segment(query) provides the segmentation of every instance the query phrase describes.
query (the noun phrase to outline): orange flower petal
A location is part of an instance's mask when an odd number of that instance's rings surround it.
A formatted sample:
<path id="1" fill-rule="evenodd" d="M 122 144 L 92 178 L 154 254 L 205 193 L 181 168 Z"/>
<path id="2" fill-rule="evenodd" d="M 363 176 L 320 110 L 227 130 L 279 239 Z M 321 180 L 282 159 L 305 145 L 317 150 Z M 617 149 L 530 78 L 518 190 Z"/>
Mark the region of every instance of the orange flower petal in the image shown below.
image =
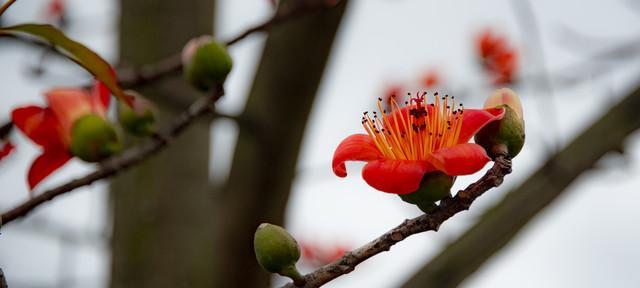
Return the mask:
<path id="1" fill-rule="evenodd" d="M 60 88 L 51 90 L 45 93 L 46 98 L 49 106 L 58 119 L 61 125 L 66 137 L 70 137 L 71 128 L 74 122 L 80 117 L 93 112 L 93 105 L 89 95 L 86 91 L 79 89 L 66 89 Z"/>
<path id="2" fill-rule="evenodd" d="M 458 143 L 466 143 L 481 129 L 486 125 L 493 121 L 502 119 L 505 113 L 504 109 L 500 108 L 490 108 L 488 109 L 465 109 L 463 113 L 463 119 L 460 134 L 458 139 Z"/>
<path id="3" fill-rule="evenodd" d="M 340 177 L 345 177 L 347 174 L 344 162 L 349 161 L 368 161 L 381 158 L 381 154 L 370 137 L 365 134 L 354 134 L 344 139 L 339 145 L 334 153 L 332 164 L 333 170 L 336 175 Z"/>
<path id="4" fill-rule="evenodd" d="M 487 155 L 485 149 L 478 145 L 471 143 L 465 143 L 441 149 L 432 154 L 431 163 L 439 170 L 450 176 L 467 175 L 475 173 L 484 167 L 484 166 L 490 159 Z"/>
<path id="5" fill-rule="evenodd" d="M 406 194 L 414 192 L 419 188 L 422 178 L 424 174 L 436 170 L 428 161 L 392 160 L 381 159 L 367 163 L 363 169 L 362 174 L 363 178 L 369 185 L 378 190 L 389 193 L 400 194 Z"/>
<path id="6" fill-rule="evenodd" d="M 66 163 L 66 162 L 73 157 L 65 150 L 57 149 L 53 149 L 49 150 L 45 150 L 43 154 L 38 157 L 32 164 L 29 170 L 27 177 L 28 183 L 30 190 L 31 190 L 45 178 Z"/>

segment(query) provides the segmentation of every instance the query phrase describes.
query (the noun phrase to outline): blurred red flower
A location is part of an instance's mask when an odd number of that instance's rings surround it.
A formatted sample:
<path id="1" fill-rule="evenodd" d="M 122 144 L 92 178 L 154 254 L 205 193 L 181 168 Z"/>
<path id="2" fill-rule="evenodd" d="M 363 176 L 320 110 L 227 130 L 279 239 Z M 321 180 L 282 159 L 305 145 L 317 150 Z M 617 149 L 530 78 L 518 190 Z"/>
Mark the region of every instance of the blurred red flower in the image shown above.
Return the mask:
<path id="1" fill-rule="evenodd" d="M 97 82 L 91 94 L 83 89 L 72 89 L 64 88 L 52 89 L 44 94 L 49 106 L 43 107 L 31 105 L 17 108 L 12 111 L 12 120 L 16 127 L 35 143 L 42 147 L 42 154 L 32 163 L 27 176 L 27 182 L 31 190 L 46 177 L 63 165 L 73 157 L 69 151 L 69 146 L 71 142 L 71 128 L 75 121 L 86 114 L 95 114 L 104 118 L 110 101 L 110 92 L 102 83 Z"/>
<path id="2" fill-rule="evenodd" d="M 441 171 L 450 176 L 473 174 L 482 168 L 489 160 L 485 150 L 477 144 L 467 143 L 481 128 L 491 122 L 502 118 L 505 110 L 501 108 L 481 109 L 464 109 L 460 103 L 457 107 L 454 97 L 434 95 L 435 102 L 428 105 L 424 92 L 405 102 L 406 107 L 400 108 L 394 96 L 391 100 L 392 111 L 389 115 L 382 107 L 382 98 L 378 102 L 379 112 L 364 113 L 362 124 L 367 134 L 354 134 L 341 141 L 334 154 L 332 164 L 334 173 L 340 177 L 347 177 L 345 161 L 362 161 L 369 162 L 363 167 L 362 176 L 369 185 L 378 190 L 389 193 L 400 194 L 412 193 L 418 189 L 424 174 L 435 171 Z"/>
<path id="3" fill-rule="evenodd" d="M 437 70 L 428 70 L 424 75 L 422 79 L 422 85 L 423 85 L 425 89 L 430 89 L 435 87 L 440 84 L 440 76 Z"/>
<path id="4" fill-rule="evenodd" d="M 301 248 L 302 256 L 302 260 L 308 265 L 314 267 L 320 267 L 326 265 L 335 261 L 339 259 L 347 252 L 351 250 L 351 247 L 343 244 L 321 245 L 316 243 L 304 242 L 300 242 L 299 244 Z"/>
<path id="5" fill-rule="evenodd" d="M 64 29 L 67 23 L 66 20 L 66 6 L 63 0 L 50 0 L 44 10 L 43 15 L 46 21 L 52 24 L 60 27 Z"/>
<path id="6" fill-rule="evenodd" d="M 482 61 L 484 69 L 490 74 L 495 85 L 501 85 L 513 83 L 515 77 L 515 73 L 517 69 L 518 61 L 518 55 L 517 50 L 509 45 L 504 37 L 495 35 L 493 31 L 489 29 L 487 29 L 478 36 L 476 44 L 477 52 Z"/>

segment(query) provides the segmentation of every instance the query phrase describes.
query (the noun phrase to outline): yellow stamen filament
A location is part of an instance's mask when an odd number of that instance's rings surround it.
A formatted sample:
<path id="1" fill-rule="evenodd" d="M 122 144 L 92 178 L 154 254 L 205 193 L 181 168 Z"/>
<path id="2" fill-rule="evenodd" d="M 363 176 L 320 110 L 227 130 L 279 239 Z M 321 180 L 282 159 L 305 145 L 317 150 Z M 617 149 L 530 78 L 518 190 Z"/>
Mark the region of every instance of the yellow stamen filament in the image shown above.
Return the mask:
<path id="1" fill-rule="evenodd" d="M 384 158 L 396 160 L 426 160 L 437 150 L 457 144 L 461 131 L 464 109 L 461 104 L 457 108 L 454 97 L 445 96 L 441 98 L 437 93 L 433 94 L 435 99 L 433 104 L 427 103 L 426 92 L 420 93 L 405 103 L 406 107 L 402 110 L 393 96 L 390 100 L 391 113 L 387 114 L 382 105 L 382 99 L 378 99 L 377 104 L 379 111 L 371 114 L 365 112 L 362 118 L 362 124 L 365 130 L 381 153 Z"/>

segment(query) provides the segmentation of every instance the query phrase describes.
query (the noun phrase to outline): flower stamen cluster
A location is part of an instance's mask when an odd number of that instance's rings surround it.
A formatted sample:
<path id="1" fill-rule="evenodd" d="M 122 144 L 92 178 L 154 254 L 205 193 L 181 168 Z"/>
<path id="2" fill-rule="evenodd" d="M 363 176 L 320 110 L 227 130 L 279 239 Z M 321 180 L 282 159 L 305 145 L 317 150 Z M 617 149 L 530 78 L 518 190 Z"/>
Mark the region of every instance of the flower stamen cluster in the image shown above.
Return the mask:
<path id="1" fill-rule="evenodd" d="M 456 107 L 455 96 L 446 95 L 441 98 L 436 91 L 433 95 L 434 103 L 428 103 L 425 91 L 404 102 L 406 107 L 400 108 L 395 96 L 391 97 L 389 102 L 392 110 L 390 114 L 382 107 L 382 99 L 378 99 L 377 105 L 380 113 L 376 112 L 364 112 L 361 122 L 365 130 L 384 157 L 388 159 L 399 160 L 427 160 L 433 152 L 457 144 L 462 126 L 464 108 L 461 103 Z"/>

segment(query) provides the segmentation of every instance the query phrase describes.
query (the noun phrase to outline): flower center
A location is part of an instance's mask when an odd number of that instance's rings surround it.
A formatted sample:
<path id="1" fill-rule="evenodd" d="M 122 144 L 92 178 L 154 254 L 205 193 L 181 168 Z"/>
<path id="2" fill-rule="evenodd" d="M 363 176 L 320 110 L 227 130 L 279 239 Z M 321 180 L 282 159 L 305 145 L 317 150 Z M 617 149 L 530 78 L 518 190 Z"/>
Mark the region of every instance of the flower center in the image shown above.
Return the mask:
<path id="1" fill-rule="evenodd" d="M 426 92 L 418 93 L 408 101 L 404 101 L 406 107 L 400 108 L 394 95 L 389 98 L 391 109 L 390 115 L 382 106 L 382 99 L 378 98 L 377 105 L 380 113 L 374 111 L 370 115 L 368 111 L 363 113 L 362 124 L 364 128 L 384 157 L 388 159 L 399 160 L 426 160 L 430 157 L 431 153 L 443 148 L 457 144 L 461 129 L 464 109 L 462 103 L 456 108 L 455 97 L 447 95 L 440 97 L 437 92 L 433 94 L 434 103 L 427 103 Z"/>

